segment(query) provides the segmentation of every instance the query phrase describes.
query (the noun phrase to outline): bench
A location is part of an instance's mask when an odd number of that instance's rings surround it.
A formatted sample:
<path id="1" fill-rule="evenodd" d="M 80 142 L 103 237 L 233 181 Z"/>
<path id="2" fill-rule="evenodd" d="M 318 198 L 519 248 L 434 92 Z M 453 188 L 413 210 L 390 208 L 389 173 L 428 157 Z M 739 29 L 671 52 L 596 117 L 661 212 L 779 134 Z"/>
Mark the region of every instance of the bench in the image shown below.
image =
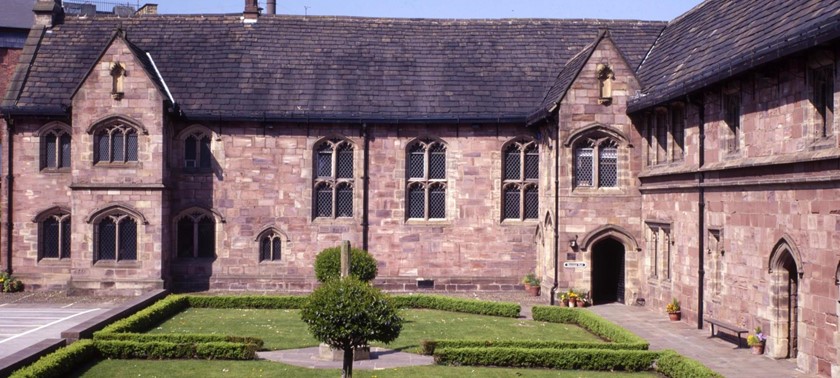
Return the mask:
<path id="1" fill-rule="evenodd" d="M 711 333 L 711 337 L 716 336 L 715 327 L 723 328 L 731 331 L 737 334 L 738 338 L 738 347 L 740 348 L 742 345 L 742 338 L 741 334 L 749 332 L 747 329 L 729 323 L 714 319 L 710 318 L 704 318 L 704 321 L 710 324 Z"/>

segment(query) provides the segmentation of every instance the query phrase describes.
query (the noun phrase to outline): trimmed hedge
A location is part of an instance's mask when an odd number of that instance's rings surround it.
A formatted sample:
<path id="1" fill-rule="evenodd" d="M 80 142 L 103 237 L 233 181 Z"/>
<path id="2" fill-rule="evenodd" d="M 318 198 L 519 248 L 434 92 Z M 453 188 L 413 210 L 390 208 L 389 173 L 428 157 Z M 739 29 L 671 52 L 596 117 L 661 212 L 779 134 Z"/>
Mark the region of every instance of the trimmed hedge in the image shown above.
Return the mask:
<path id="1" fill-rule="evenodd" d="M 591 349 L 614 350 L 646 350 L 648 346 L 646 343 L 636 343 L 632 344 L 616 343 L 583 342 L 561 341 L 498 340 L 421 340 L 421 353 L 425 355 L 433 355 L 436 349 L 451 348 L 470 348 L 474 347 L 495 348 L 504 347 L 509 348 L 532 349 Z"/>
<path id="2" fill-rule="evenodd" d="M 258 338 L 211 334 L 152 334 L 130 333 L 97 333 L 93 336 L 95 340 L 114 340 L 144 342 L 167 342 L 179 344 L 190 343 L 202 343 L 225 342 L 244 344 L 251 344 L 260 349 L 264 346 L 264 341 Z"/>
<path id="3" fill-rule="evenodd" d="M 656 361 L 656 370 L 670 378 L 722 378 L 723 376 L 714 371 L 697 361 L 679 354 L 673 351 L 669 350 L 661 353 L 661 357 Z"/>
<path id="4" fill-rule="evenodd" d="M 243 296 L 206 296 L 188 295 L 186 298 L 190 307 L 198 308 L 241 309 L 299 309 L 303 307 L 309 296 L 261 296 L 257 295 Z"/>
<path id="5" fill-rule="evenodd" d="M 436 351 L 434 356 L 436 364 L 452 365 L 488 366 L 528 368 L 543 368 L 569 370 L 626 371 L 643 371 L 650 370 L 660 354 L 656 352 L 637 350 L 552 349 L 494 348 L 444 348 Z"/>
<path id="6" fill-rule="evenodd" d="M 82 340 L 42 357 L 34 363 L 13 373 L 10 377 L 15 378 L 41 378 L 64 377 L 80 366 L 87 363 L 97 357 L 99 354 L 92 340 Z"/>
<path id="7" fill-rule="evenodd" d="M 639 349 L 648 349 L 649 344 L 646 340 L 590 311 L 562 307 L 540 306 L 534 306 L 532 309 L 532 315 L 534 320 L 558 323 L 574 323 L 596 335 L 612 342 L 625 344 L 644 345 L 644 347 Z"/>
<path id="8" fill-rule="evenodd" d="M 175 295 L 170 295 L 163 299 L 156 302 L 150 306 L 126 318 L 117 321 L 106 327 L 97 333 L 115 333 L 138 332 L 144 332 L 149 330 L 187 308 L 189 304 L 186 297 Z"/>
<path id="9" fill-rule="evenodd" d="M 520 305 L 513 303 L 483 301 L 471 299 L 462 299 L 433 295 L 396 295 L 392 297 L 393 301 L 397 307 L 402 308 L 430 309 L 484 315 L 515 318 L 519 317 L 521 309 Z"/>
<path id="10" fill-rule="evenodd" d="M 256 346 L 252 344 L 247 344 L 227 342 L 213 342 L 193 344 L 189 343 L 177 343 L 161 341 L 145 342 L 118 340 L 95 340 L 94 344 L 103 357 L 115 359 L 188 359 L 192 358 L 205 359 L 250 360 L 255 359 Z"/>

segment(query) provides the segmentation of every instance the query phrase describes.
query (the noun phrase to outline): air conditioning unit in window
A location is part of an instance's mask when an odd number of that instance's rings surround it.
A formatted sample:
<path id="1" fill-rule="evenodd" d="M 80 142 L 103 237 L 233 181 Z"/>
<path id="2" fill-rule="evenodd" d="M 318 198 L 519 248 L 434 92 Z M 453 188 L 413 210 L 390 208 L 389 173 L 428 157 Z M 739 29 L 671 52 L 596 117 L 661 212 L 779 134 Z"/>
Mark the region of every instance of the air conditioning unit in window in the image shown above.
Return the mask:
<path id="1" fill-rule="evenodd" d="M 197 161 L 193 159 L 186 159 L 185 162 L 185 168 L 190 169 L 198 168 L 197 167 Z"/>

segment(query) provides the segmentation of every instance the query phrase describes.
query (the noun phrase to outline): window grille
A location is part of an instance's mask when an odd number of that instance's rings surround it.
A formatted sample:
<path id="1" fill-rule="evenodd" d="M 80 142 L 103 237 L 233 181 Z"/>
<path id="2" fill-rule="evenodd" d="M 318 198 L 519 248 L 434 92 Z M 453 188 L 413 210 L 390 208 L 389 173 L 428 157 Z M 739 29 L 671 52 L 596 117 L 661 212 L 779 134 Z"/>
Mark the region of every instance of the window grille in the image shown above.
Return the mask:
<path id="1" fill-rule="evenodd" d="M 48 217 L 41 222 L 39 234 L 39 258 L 70 258 L 70 216 L 67 214 L 56 214 Z"/>
<path id="2" fill-rule="evenodd" d="M 429 218 L 441 219 L 446 218 L 446 211 L 445 188 L 441 185 L 435 185 L 430 188 L 429 194 Z"/>
<path id="3" fill-rule="evenodd" d="M 118 223 L 119 229 L 119 251 L 118 260 L 136 260 L 137 256 L 137 226 L 135 221 L 131 218 L 125 217 Z"/>
<path id="4" fill-rule="evenodd" d="M 51 133 L 45 137 L 45 147 L 46 167 L 54 168 L 58 166 L 57 161 L 57 139 L 56 135 Z"/>
<path id="5" fill-rule="evenodd" d="M 335 218 L 340 217 L 353 217 L 353 181 L 354 177 L 353 146 L 348 140 L 334 139 L 322 143 L 316 152 L 316 167 L 317 175 L 314 186 L 315 190 L 314 201 L 315 217 Z"/>
<path id="6" fill-rule="evenodd" d="M 833 125 L 834 107 L 834 65 L 830 65 L 811 71 L 813 95 L 812 93 L 812 102 L 815 108 L 818 119 L 817 122 L 817 132 L 819 137 L 825 137 L 831 134 L 831 129 Z"/>
<path id="7" fill-rule="evenodd" d="M 424 188 L 420 185 L 416 185 L 409 188 L 409 194 L 408 203 L 409 213 L 408 217 L 415 219 L 425 219 L 425 192 Z"/>
<path id="8" fill-rule="evenodd" d="M 212 154 L 210 146 L 211 142 L 211 138 L 199 132 L 186 138 L 184 141 L 184 169 L 188 172 L 209 172 L 212 167 Z"/>
<path id="9" fill-rule="evenodd" d="M 616 187 L 618 182 L 617 161 L 617 149 L 614 147 L 604 147 L 599 150 L 598 176 L 599 180 L 599 187 Z"/>
<path id="10" fill-rule="evenodd" d="M 336 196 L 337 217 L 353 217 L 353 189 L 348 183 L 343 183 L 339 185 Z"/>
<path id="11" fill-rule="evenodd" d="M 520 180 L 521 161 L 520 163 L 521 152 L 518 145 L 514 144 L 507 149 L 505 156 L 505 175 L 504 180 Z"/>
<path id="12" fill-rule="evenodd" d="M 524 219 L 537 219 L 539 214 L 539 194 L 538 187 L 534 185 L 530 185 L 525 189 L 525 193 L 524 206 L 525 210 Z"/>
<path id="13" fill-rule="evenodd" d="M 525 175 L 525 179 L 539 179 L 539 154 L 537 145 L 533 143 L 526 148 L 525 153 L 525 163 L 524 167 Z"/>
<path id="14" fill-rule="evenodd" d="M 409 178 L 417 178 L 421 179 L 425 177 L 424 173 L 425 155 L 425 149 L 421 144 L 417 144 L 410 150 L 409 159 Z"/>
<path id="15" fill-rule="evenodd" d="M 121 163 L 138 161 L 138 150 L 139 146 L 137 133 L 133 129 L 118 125 L 99 130 L 95 136 L 94 163 Z"/>
<path id="16" fill-rule="evenodd" d="M 71 257 L 71 225 L 69 216 L 66 216 L 61 219 L 60 223 L 61 225 L 60 229 L 61 249 L 59 253 L 59 258 L 67 258 Z"/>
<path id="17" fill-rule="evenodd" d="M 445 179 L 446 175 L 446 160 L 445 149 L 440 143 L 433 143 L 430 149 L 429 162 L 429 179 Z"/>
<path id="18" fill-rule="evenodd" d="M 41 256 L 43 258 L 58 258 L 59 254 L 60 232 L 59 223 L 56 219 L 50 218 L 43 222 L 43 246 Z"/>
<path id="19" fill-rule="evenodd" d="M 505 219 L 520 219 L 520 188 L 510 186 L 505 189 L 504 196 L 504 215 Z"/>
<path id="20" fill-rule="evenodd" d="M 281 242 L 280 235 L 276 233 L 272 232 L 260 238 L 260 261 L 277 261 L 281 260 Z"/>
<path id="21" fill-rule="evenodd" d="M 729 126 L 731 135 L 730 136 L 728 146 L 729 151 L 736 151 L 739 149 L 740 141 L 740 117 L 741 113 L 740 96 L 736 94 L 731 94 L 724 97 L 724 116 L 726 124 Z"/>
<path id="22" fill-rule="evenodd" d="M 114 220 L 110 219 L 105 219 L 98 224 L 98 260 L 116 260 L 116 225 Z"/>
<path id="23" fill-rule="evenodd" d="M 338 167 L 337 178 L 353 178 L 353 151 L 352 147 L 348 144 L 344 144 L 339 147 L 338 151 L 337 162 Z"/>
<path id="24" fill-rule="evenodd" d="M 215 222 L 208 216 L 204 216 L 199 220 L 196 228 L 197 232 L 198 247 L 197 254 L 198 257 L 211 258 L 215 256 Z"/>
<path id="25" fill-rule="evenodd" d="M 592 186 L 594 173 L 593 166 L 593 148 L 579 148 L 575 150 L 576 159 L 575 180 L 576 187 L 587 187 Z"/>
<path id="26" fill-rule="evenodd" d="M 66 168 L 70 167 L 71 155 L 71 136 L 65 133 L 59 137 L 60 160 L 58 163 L 57 167 L 62 168 Z"/>

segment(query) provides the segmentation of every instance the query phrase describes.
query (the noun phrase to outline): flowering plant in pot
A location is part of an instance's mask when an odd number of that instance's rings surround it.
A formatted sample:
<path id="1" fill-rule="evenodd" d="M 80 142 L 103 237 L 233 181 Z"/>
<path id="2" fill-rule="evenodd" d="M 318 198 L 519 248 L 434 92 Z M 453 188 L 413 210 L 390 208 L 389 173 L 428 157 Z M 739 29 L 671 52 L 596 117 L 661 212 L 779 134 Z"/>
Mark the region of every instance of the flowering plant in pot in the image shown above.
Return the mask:
<path id="1" fill-rule="evenodd" d="M 574 289 L 569 289 L 566 295 L 568 299 L 569 303 L 568 304 L 569 307 L 577 307 L 578 302 L 580 299 L 580 295 L 573 290 Z"/>
<path id="2" fill-rule="evenodd" d="M 764 335 L 760 326 L 755 328 L 754 334 L 750 334 L 747 338 L 747 343 L 752 349 L 752 353 L 758 355 L 764 354 L 764 350 L 766 339 L 766 335 Z"/>
<path id="3" fill-rule="evenodd" d="M 675 321 L 679 321 L 681 317 L 680 307 L 680 303 L 676 298 L 672 298 L 672 301 L 666 305 L 666 311 L 669 315 L 670 320 Z"/>
<path id="4" fill-rule="evenodd" d="M 532 296 L 539 296 L 541 287 L 540 286 L 540 279 L 533 273 L 529 273 L 523 278 L 522 282 L 525 286 L 525 290 Z"/>

